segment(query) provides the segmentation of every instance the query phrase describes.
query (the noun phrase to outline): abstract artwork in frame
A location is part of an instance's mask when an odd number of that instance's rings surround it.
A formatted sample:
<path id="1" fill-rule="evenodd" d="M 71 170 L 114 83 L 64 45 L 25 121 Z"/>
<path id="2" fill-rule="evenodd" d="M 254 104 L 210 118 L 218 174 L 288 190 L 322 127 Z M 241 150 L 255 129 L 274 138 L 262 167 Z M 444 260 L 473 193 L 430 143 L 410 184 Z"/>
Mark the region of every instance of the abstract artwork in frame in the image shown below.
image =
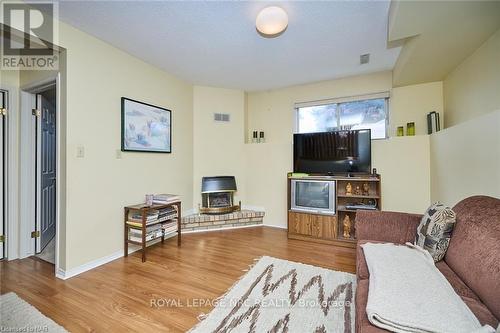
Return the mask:
<path id="1" fill-rule="evenodd" d="M 171 153 L 172 147 L 172 132 L 171 121 L 172 119 L 171 110 L 123 97 L 121 98 L 121 114 L 122 118 L 121 129 L 121 151 Z"/>

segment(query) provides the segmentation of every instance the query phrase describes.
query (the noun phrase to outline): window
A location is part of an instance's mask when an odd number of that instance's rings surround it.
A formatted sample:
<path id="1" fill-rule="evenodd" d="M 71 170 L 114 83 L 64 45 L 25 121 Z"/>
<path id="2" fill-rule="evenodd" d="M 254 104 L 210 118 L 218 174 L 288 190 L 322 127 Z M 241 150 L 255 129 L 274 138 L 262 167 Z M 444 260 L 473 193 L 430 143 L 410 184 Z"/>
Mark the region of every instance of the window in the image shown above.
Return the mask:
<path id="1" fill-rule="evenodd" d="M 323 102 L 309 103 L 301 103 L 296 105 L 297 119 L 297 132 L 302 133 L 321 132 L 339 130 L 371 129 L 371 133 L 372 139 L 382 139 L 387 137 L 388 101 L 388 94 L 377 94 L 356 100 L 340 99 Z"/>

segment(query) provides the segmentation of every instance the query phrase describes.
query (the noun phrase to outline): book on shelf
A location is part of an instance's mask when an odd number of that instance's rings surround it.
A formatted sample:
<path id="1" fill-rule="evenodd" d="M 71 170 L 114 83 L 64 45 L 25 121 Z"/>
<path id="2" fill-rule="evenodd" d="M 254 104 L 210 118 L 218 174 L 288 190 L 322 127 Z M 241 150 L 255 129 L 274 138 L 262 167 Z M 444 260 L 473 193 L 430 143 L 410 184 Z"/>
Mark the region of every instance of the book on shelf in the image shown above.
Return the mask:
<path id="1" fill-rule="evenodd" d="M 126 224 L 132 227 L 137 228 L 142 228 L 142 222 L 127 221 Z"/>
<path id="2" fill-rule="evenodd" d="M 146 226 L 148 225 L 155 224 L 172 220 L 175 220 L 177 217 L 177 212 L 175 211 L 174 213 L 162 214 L 164 215 L 160 214 L 155 218 L 150 218 L 146 219 Z M 138 219 L 131 216 L 130 215 L 126 223 L 131 226 L 134 227 L 141 228 L 142 226 L 142 218 Z"/>
<path id="3" fill-rule="evenodd" d="M 147 233 L 150 232 L 158 230 L 159 230 L 163 227 L 159 224 L 155 224 L 155 225 L 148 226 L 146 227 L 146 231 Z M 135 229 L 130 231 L 132 233 L 142 234 L 142 230 L 140 229 Z"/>
<path id="4" fill-rule="evenodd" d="M 146 229 L 146 235 L 145 237 L 146 241 L 149 241 L 156 238 L 161 237 L 164 232 L 161 227 L 161 225 L 156 225 L 154 226 L 148 227 L 148 229 Z M 129 240 L 140 242 L 142 242 L 142 230 L 140 229 L 130 229 L 129 232 Z"/>
<path id="5" fill-rule="evenodd" d="M 173 203 L 181 200 L 179 195 L 171 194 L 158 194 L 153 196 L 153 203 L 160 204 L 166 204 Z"/>
<path id="6" fill-rule="evenodd" d="M 427 118 L 428 134 L 436 133 L 436 132 L 440 131 L 440 115 L 438 112 L 434 111 L 431 112 L 427 114 Z"/>
<path id="7" fill-rule="evenodd" d="M 163 234 L 159 233 L 153 233 L 151 234 L 146 235 L 145 240 L 146 242 L 159 238 Z M 140 242 L 138 243 L 142 242 L 142 235 L 138 236 L 132 236 L 133 235 L 129 236 L 129 241 Z"/>
<path id="8" fill-rule="evenodd" d="M 176 207 L 168 207 L 159 210 L 159 217 L 162 217 L 168 215 L 177 215 L 177 211 Z"/>
<path id="9" fill-rule="evenodd" d="M 160 212 L 157 210 L 151 210 L 147 212 L 146 221 L 147 222 L 149 222 L 157 220 L 159 216 Z M 143 219 L 142 213 L 135 212 L 131 212 L 130 214 L 129 212 L 128 220 L 131 221 L 138 222 L 142 222 L 142 217 Z"/>
<path id="10" fill-rule="evenodd" d="M 163 228 L 163 229 L 165 233 L 170 232 L 177 231 L 178 229 L 178 227 L 176 226 L 171 226 L 169 227 Z"/>

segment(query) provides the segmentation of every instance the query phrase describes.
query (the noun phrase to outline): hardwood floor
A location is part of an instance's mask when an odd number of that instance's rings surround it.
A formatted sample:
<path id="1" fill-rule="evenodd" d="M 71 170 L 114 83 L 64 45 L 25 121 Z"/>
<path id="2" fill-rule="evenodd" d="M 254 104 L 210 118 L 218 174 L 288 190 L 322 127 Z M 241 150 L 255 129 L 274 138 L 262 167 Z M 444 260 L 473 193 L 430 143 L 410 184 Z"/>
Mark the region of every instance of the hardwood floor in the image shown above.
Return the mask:
<path id="1" fill-rule="evenodd" d="M 195 304 L 212 300 L 225 293 L 256 258 L 266 255 L 342 271 L 355 272 L 355 249 L 334 247 L 330 245 L 287 239 L 286 230 L 264 227 L 250 228 L 182 235 L 182 247 L 178 248 L 175 238 L 166 240 L 164 245 L 154 245 L 148 252 L 148 261 L 142 264 L 140 252 L 135 252 L 127 258 L 121 258 L 65 281 L 55 278 L 53 265 L 34 258 L 0 263 L 0 293 L 14 292 L 71 332 L 142 331 L 184 332 L 196 324 L 198 314 L 210 312 L 211 304 Z M 165 305 L 160 307 L 151 306 L 152 302 Z"/>

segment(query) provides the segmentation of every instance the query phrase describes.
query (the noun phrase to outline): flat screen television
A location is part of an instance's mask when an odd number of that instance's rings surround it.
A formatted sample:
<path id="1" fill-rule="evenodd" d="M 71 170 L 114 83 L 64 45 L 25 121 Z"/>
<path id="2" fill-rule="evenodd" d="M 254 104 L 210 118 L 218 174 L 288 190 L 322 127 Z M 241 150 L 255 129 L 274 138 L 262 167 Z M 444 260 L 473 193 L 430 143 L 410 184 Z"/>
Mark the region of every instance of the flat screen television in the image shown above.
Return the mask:
<path id="1" fill-rule="evenodd" d="M 363 130 L 354 130 L 312 133 L 294 134 L 294 172 L 300 173 L 317 174 L 335 174 L 370 173 L 371 169 L 371 132 L 368 128 Z"/>

